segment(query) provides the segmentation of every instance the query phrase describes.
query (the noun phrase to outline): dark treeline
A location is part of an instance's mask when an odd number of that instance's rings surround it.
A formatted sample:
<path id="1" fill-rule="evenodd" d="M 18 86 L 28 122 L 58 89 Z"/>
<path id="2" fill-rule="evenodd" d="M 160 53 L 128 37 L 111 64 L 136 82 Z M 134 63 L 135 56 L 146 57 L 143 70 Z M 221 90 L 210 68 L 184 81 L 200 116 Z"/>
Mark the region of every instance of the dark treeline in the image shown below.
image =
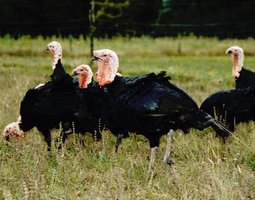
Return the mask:
<path id="1" fill-rule="evenodd" d="M 117 35 L 132 36 L 150 35 L 154 37 L 163 36 L 168 36 L 187 35 L 192 34 L 200 36 L 216 36 L 220 38 L 233 37 L 242 38 L 251 37 L 255 37 L 255 13 L 253 9 L 255 6 L 255 0 L 170 0 L 95 0 L 95 20 L 94 27 L 96 37 L 109 37 Z M 82 34 L 88 36 L 90 29 L 89 11 L 91 7 L 90 0 L 21 0 L 0 0 L 1 4 L 0 9 L 0 35 L 10 34 L 15 37 L 22 35 L 29 35 L 34 36 L 41 35 L 46 36 L 59 35 L 66 36 L 70 35 L 77 36 Z"/>
<path id="2" fill-rule="evenodd" d="M 66 36 L 70 34 L 76 36 L 89 31 L 89 22 L 88 15 L 90 6 L 88 1 L 80 0 L 0 0 L 1 4 L 0 9 L 0 35 L 10 34 L 16 37 L 24 34 L 34 36 L 41 35 L 46 36 L 57 35 L 61 35 Z"/>

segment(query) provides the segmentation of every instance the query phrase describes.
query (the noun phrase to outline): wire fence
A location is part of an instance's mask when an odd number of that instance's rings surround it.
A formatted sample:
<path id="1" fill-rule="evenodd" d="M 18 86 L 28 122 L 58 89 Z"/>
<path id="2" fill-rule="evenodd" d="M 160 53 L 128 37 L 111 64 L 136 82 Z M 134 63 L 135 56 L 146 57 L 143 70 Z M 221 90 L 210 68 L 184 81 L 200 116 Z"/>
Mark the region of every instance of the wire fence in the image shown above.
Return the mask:
<path id="1" fill-rule="evenodd" d="M 192 34 L 199 36 L 208 36 L 212 37 L 216 36 L 221 37 L 255 37 L 255 21 L 246 22 L 242 23 L 222 23 L 200 24 L 156 24 L 128 23 L 118 23 L 107 21 L 100 20 L 96 20 L 95 25 L 95 36 L 101 37 L 99 36 L 112 35 L 137 36 L 146 35 L 154 37 L 167 36 L 189 35 Z M 4 21 L 1 25 L 0 35 L 22 33 L 36 35 L 34 34 L 43 35 L 62 33 L 68 32 L 70 34 L 89 34 L 89 21 L 82 19 L 70 19 L 66 20 L 60 20 L 48 21 L 37 23 L 33 21 Z M 26 31 L 24 31 L 24 27 L 27 27 Z"/>
<path id="2" fill-rule="evenodd" d="M 162 23 L 128 22 L 124 20 L 118 20 L 100 17 L 96 17 L 94 24 L 93 24 L 96 37 L 112 36 L 118 35 L 129 36 L 138 36 L 147 35 L 153 37 L 177 36 L 182 35 L 184 36 L 192 34 L 199 36 L 217 37 L 221 38 L 232 37 L 244 38 L 249 37 L 255 37 L 255 18 L 247 21 L 237 21 L 222 23 L 217 22 L 203 23 L 170 23 L 166 24 Z M 34 36 L 39 35 L 43 35 L 47 36 L 52 35 L 89 35 L 91 28 L 89 20 L 89 13 L 87 9 L 82 15 L 82 17 L 73 17 L 72 13 L 68 17 L 62 18 L 52 18 L 49 20 L 31 17 L 29 20 L 11 19 L 0 19 L 0 35 L 2 36 L 6 34 L 17 35 L 28 34 Z M 229 1 L 222 1 L 222 2 L 211 0 L 197 3 L 194 1 L 190 1 L 176 1 L 174 6 L 202 6 L 206 5 L 221 6 L 225 6 L 229 5 Z M 121 8 L 129 5 L 126 0 L 121 3 L 103 2 L 95 1 L 95 5 L 99 11 L 103 7 L 112 7 L 118 4 Z M 19 9 L 32 7 L 32 9 L 40 7 L 42 3 L 34 1 L 29 3 L 24 2 L 17 5 Z M 58 10 L 60 9 L 67 10 L 71 10 L 73 3 L 71 2 L 54 3 L 54 9 Z M 244 1 L 239 1 L 238 5 L 251 7 L 255 5 L 255 1 L 248 0 Z M 163 9 L 169 8 L 169 1 L 165 4 L 159 1 L 153 3 Z M 148 6 L 144 2 L 137 1 L 135 6 Z M 234 1 L 231 3 L 235 4 L 238 3 Z"/>
<path id="3" fill-rule="evenodd" d="M 96 28 L 99 32 L 103 32 L 107 33 L 111 32 L 113 33 L 117 33 L 121 35 L 127 35 L 134 36 L 147 35 L 156 37 L 163 36 L 169 36 L 188 35 L 193 34 L 199 36 L 208 36 L 213 37 L 217 36 L 226 38 L 227 37 L 255 37 L 255 20 L 243 22 L 229 23 L 209 23 L 201 24 L 203 23 L 195 24 L 154 24 L 132 23 L 124 23 L 120 24 L 113 21 L 104 21 L 100 19 L 96 21 Z"/>

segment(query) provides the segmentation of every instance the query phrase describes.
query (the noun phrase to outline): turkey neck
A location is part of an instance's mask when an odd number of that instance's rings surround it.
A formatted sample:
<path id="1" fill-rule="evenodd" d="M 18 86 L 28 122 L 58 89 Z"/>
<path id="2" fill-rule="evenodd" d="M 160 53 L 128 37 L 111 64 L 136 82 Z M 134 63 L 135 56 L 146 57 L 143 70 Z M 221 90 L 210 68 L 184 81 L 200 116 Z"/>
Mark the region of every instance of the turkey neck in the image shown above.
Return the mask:
<path id="1" fill-rule="evenodd" d="M 58 54 L 53 55 L 52 68 L 54 70 L 56 66 L 56 63 L 57 65 L 59 58 L 62 62 L 62 55 L 60 53 L 56 53 Z"/>
<path id="2" fill-rule="evenodd" d="M 240 76 L 240 73 L 242 69 L 243 65 L 244 56 L 242 55 L 235 54 L 234 56 L 233 54 L 232 60 L 233 60 L 232 75 L 233 76 L 237 78 Z"/>

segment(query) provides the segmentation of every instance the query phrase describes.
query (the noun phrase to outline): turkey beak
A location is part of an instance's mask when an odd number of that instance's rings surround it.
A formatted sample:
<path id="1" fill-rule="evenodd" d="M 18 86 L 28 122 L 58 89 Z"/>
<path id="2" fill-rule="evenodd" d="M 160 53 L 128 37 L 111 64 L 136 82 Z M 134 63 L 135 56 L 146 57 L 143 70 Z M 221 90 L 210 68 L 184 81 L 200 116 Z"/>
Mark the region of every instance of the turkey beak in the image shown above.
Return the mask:
<path id="1" fill-rule="evenodd" d="M 227 50 L 226 53 L 227 54 L 231 54 L 234 53 L 230 50 Z"/>
<path id="2" fill-rule="evenodd" d="M 75 71 L 73 71 L 72 76 L 78 76 L 76 75 L 80 74 Z"/>
<path id="3" fill-rule="evenodd" d="M 10 139 L 10 136 L 4 136 L 4 138 L 8 143 Z"/>
<path id="4" fill-rule="evenodd" d="M 102 60 L 100 57 L 94 56 L 93 56 L 91 60 L 93 61 Z"/>

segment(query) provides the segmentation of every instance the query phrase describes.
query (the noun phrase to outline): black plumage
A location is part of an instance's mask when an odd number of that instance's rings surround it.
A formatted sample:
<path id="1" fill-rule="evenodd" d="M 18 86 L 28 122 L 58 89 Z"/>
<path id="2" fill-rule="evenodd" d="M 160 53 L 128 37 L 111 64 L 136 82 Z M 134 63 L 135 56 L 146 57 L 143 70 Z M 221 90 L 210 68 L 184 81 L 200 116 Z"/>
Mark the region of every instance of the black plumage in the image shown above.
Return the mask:
<path id="1" fill-rule="evenodd" d="M 94 50 L 92 60 L 96 60 L 98 65 L 98 70 L 96 74 L 99 85 L 106 89 L 108 98 L 107 105 L 108 110 L 104 111 L 102 117 L 103 121 L 113 134 L 118 135 L 116 146 L 117 148 L 122 138 L 128 135 L 130 131 L 145 136 L 149 141 L 151 149 L 150 163 L 148 173 L 150 177 L 155 160 L 156 152 L 159 145 L 160 137 L 167 133 L 167 143 L 165 155 L 163 160 L 166 165 L 171 163 L 170 157 L 171 145 L 173 130 L 180 129 L 188 134 L 190 128 L 195 128 L 201 130 L 210 126 L 222 137 L 232 134 L 224 125 L 211 117 L 210 115 L 199 109 L 196 103 L 190 96 L 170 82 L 170 77 L 166 76 L 166 72 L 162 72 L 158 74 L 152 73 L 143 76 L 127 77 L 118 76 L 117 73 L 119 65 L 119 60 L 117 54 L 113 51 L 108 49 Z"/>
<path id="2" fill-rule="evenodd" d="M 247 69 L 243 68 L 242 69 L 239 73 L 240 73 L 240 76 L 239 77 L 235 77 L 236 90 L 237 89 L 242 89 L 246 88 L 251 87 L 255 88 L 255 73 Z"/>
<path id="3" fill-rule="evenodd" d="M 101 132 L 103 125 L 99 126 L 100 117 L 103 104 L 102 102 L 104 93 L 100 87 L 92 80 L 87 89 L 80 89 L 76 79 L 73 79 L 70 75 L 65 72 L 60 60 L 59 60 L 51 76 L 51 81 L 37 88 L 29 89 L 21 103 L 20 111 L 21 119 L 20 128 L 24 131 L 28 131 L 34 127 L 36 127 L 44 136 L 48 146 L 49 151 L 51 147 L 51 137 L 50 130 L 54 128 L 59 128 L 60 121 L 63 129 L 61 133 L 60 141 L 64 143 L 68 136 L 69 133 L 73 128 L 76 133 L 84 134 L 88 132 L 96 135 L 96 139 L 101 140 Z"/>
<path id="4" fill-rule="evenodd" d="M 78 110 L 81 102 L 77 94 L 74 86 L 72 77 L 68 74 L 64 70 L 60 60 L 59 59 L 51 77 L 52 80 L 43 85 L 39 87 L 28 90 L 21 103 L 20 107 L 21 123 L 19 124 L 20 128 L 24 131 L 28 131 L 34 127 L 36 127 L 43 134 L 48 145 L 48 150 L 50 150 L 51 138 L 50 130 L 54 128 L 58 127 L 60 122 L 66 122 L 73 121 L 75 114 Z"/>
<path id="5" fill-rule="evenodd" d="M 225 124 L 232 131 L 234 131 L 235 125 L 243 122 L 247 122 L 255 119 L 255 88 L 247 88 L 245 89 L 239 89 L 225 90 L 217 92 L 208 97 L 201 105 L 200 109 L 208 113 L 213 116 L 217 119 Z"/>
<path id="6" fill-rule="evenodd" d="M 235 125 L 241 122 L 246 122 L 254 119 L 253 113 L 254 109 L 253 102 L 254 98 L 255 78 L 255 73 L 247 69 L 243 68 L 243 62 L 244 56 L 242 48 L 234 46 L 227 49 L 226 53 L 231 55 L 233 63 L 232 73 L 235 78 L 235 86 L 236 90 L 226 90 L 220 91 L 215 93 L 210 96 L 202 103 L 200 108 L 226 124 L 233 132 Z"/>
<path id="7" fill-rule="evenodd" d="M 102 88 L 98 86 L 98 84 L 94 81 L 92 81 L 88 86 L 86 89 L 80 89 L 78 85 L 79 84 L 75 84 L 75 88 L 76 94 L 79 98 L 79 107 L 77 113 L 75 113 L 75 117 L 73 122 L 74 126 L 75 132 L 79 133 L 84 134 L 88 132 L 94 135 L 96 140 L 101 140 L 101 131 L 103 130 L 104 126 L 100 119 L 102 110 L 103 110 L 105 100 L 104 99 L 104 92 Z"/>
<path id="8" fill-rule="evenodd" d="M 110 109 L 106 112 L 104 112 L 104 121 L 109 129 L 116 135 L 122 135 L 127 136 L 129 132 L 133 132 L 144 135 L 149 140 L 151 148 L 154 147 L 159 146 L 159 140 L 161 136 L 169 132 L 170 129 L 176 130 L 179 129 L 187 133 L 190 128 L 195 128 L 201 130 L 207 127 L 212 126 L 220 136 L 224 137 L 224 136 L 229 134 L 229 131 L 223 126 L 215 120 L 208 114 L 200 110 L 194 100 L 187 94 L 176 86 L 169 82 L 169 78 L 164 71 L 158 74 L 152 73 L 144 76 L 126 77 L 116 76 L 112 83 L 104 86 L 107 90 L 110 96 L 109 105 Z"/>

